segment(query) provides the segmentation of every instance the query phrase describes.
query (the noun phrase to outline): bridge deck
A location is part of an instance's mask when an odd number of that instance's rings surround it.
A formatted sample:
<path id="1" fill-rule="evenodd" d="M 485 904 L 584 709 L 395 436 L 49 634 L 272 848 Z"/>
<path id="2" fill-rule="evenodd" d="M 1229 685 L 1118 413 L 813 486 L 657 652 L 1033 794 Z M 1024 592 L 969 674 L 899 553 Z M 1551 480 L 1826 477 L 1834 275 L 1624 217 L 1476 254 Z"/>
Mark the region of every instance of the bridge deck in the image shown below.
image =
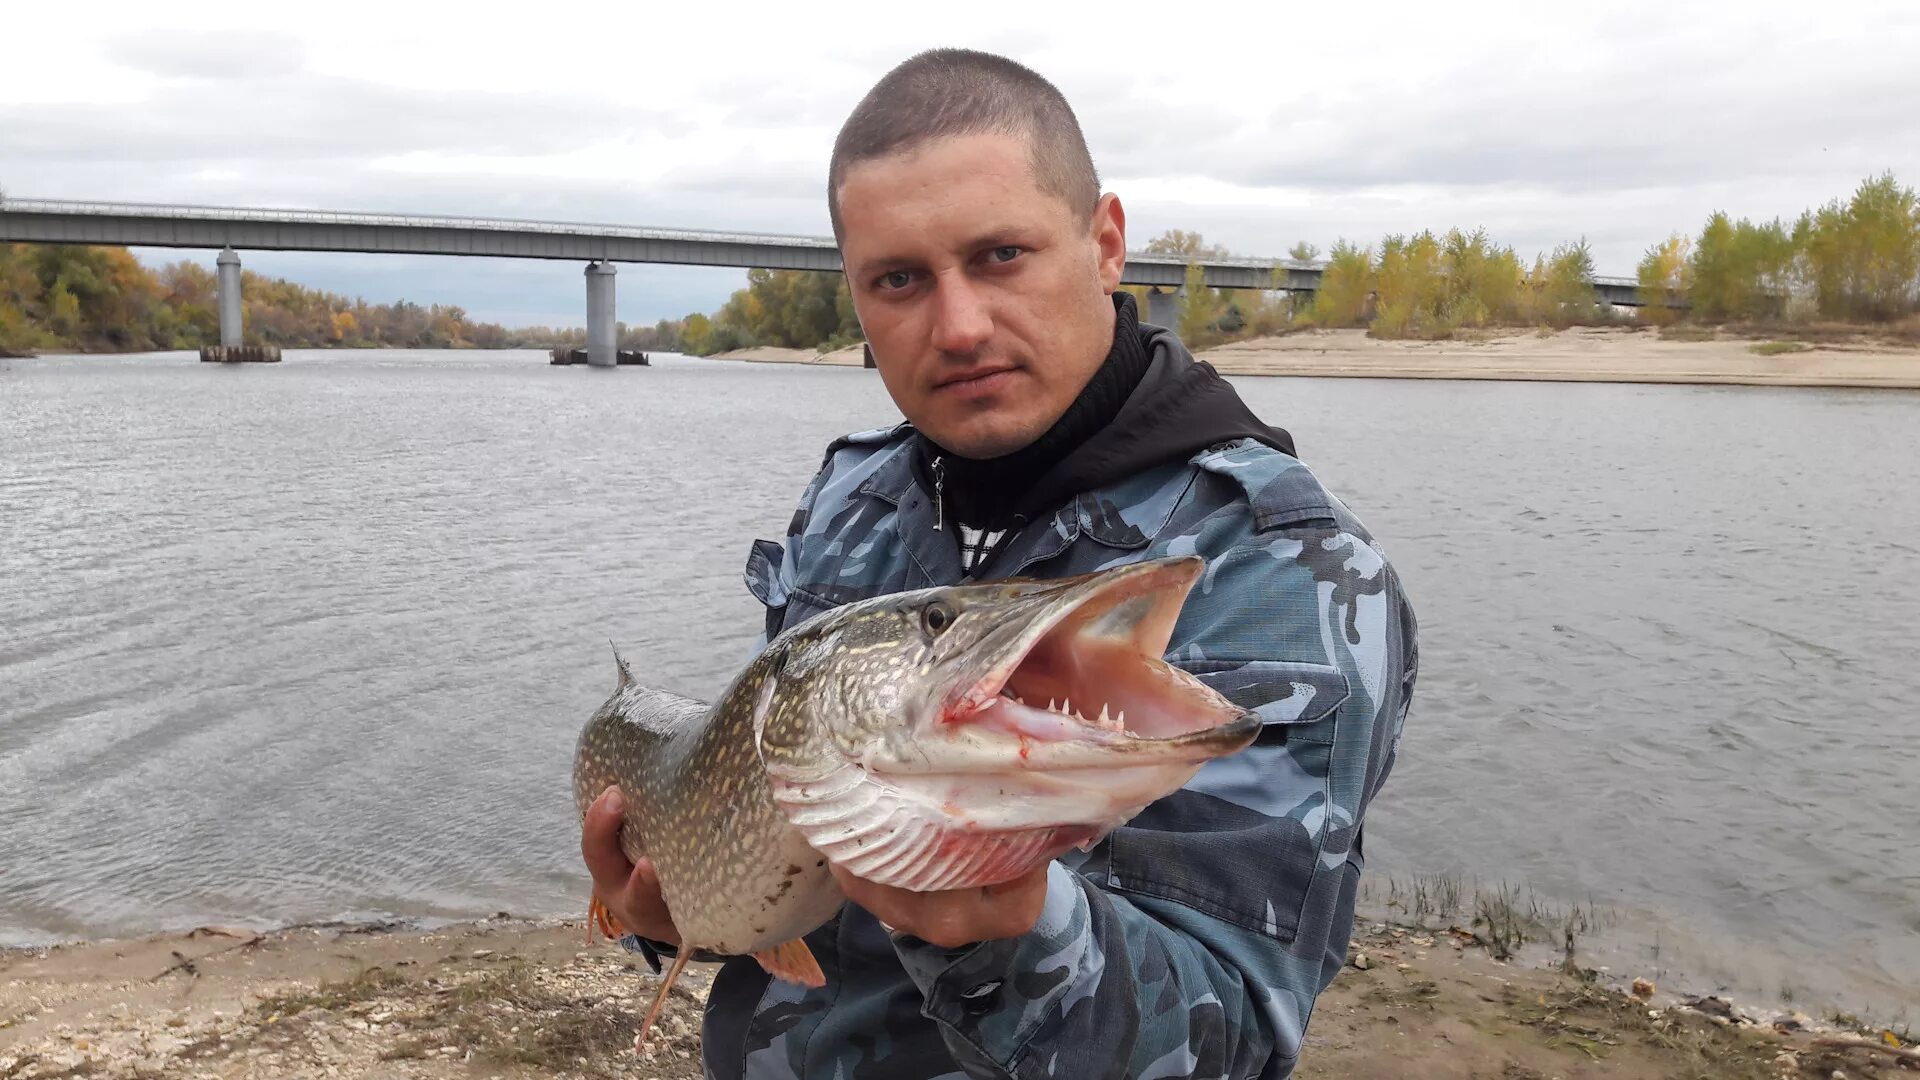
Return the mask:
<path id="1" fill-rule="evenodd" d="M 210 249 L 316 251 L 525 258 L 829 271 L 842 269 L 837 246 L 831 237 L 472 217 L 185 205 L 8 198 L 0 201 L 0 241 Z M 1311 291 L 1317 288 L 1324 262 L 1227 256 L 1200 260 L 1209 286 L 1238 289 L 1273 289 L 1274 271 L 1283 271 L 1288 291 Z M 1178 257 L 1129 252 L 1122 281 L 1129 284 L 1175 287 L 1183 284 L 1187 261 Z M 1603 299 L 1616 304 L 1638 304 L 1633 279 L 1599 278 L 1595 281 Z"/>

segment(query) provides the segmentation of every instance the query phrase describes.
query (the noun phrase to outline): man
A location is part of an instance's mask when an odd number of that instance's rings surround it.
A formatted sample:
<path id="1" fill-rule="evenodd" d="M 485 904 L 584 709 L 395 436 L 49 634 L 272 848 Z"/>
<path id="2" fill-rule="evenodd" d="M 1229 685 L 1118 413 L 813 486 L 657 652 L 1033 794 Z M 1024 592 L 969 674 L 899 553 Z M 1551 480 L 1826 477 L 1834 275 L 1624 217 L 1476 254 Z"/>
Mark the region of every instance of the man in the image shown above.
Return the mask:
<path id="1" fill-rule="evenodd" d="M 1287 1077 L 1295 1066 L 1314 999 L 1343 964 L 1360 866 L 1362 814 L 1391 767 L 1415 676 L 1415 623 L 1396 576 L 1358 521 L 1294 455 L 1290 436 L 1257 420 L 1226 382 L 1161 328 L 1140 325 L 1132 296 L 1117 291 L 1125 254 L 1124 212 L 1116 196 L 1102 193 L 1074 114 L 1053 85 L 1016 63 L 980 53 L 947 49 L 915 56 L 880 80 L 847 120 L 833 148 L 827 198 L 850 289 L 882 380 L 908 422 L 834 441 L 781 542 L 757 541 L 748 560 L 747 584 L 766 607 L 765 637 L 853 599 L 975 578 L 1062 576 L 1169 553 L 1198 553 L 1209 562 L 1175 629 L 1169 659 L 1267 720 L 1252 747 L 1202 769 L 1188 787 L 1156 803 L 1087 854 L 1076 852 L 1003 887 L 924 894 L 881 887 L 835 870 L 850 903 L 805 941 L 827 976 L 817 991 L 770 979 L 750 958 L 729 959 L 716 978 L 703 1025 L 705 1066 L 710 1077 Z M 678 941 L 648 864 L 630 865 L 618 848 L 619 794 L 612 790 L 589 811 L 581 842 L 597 893 L 653 964 Z"/>

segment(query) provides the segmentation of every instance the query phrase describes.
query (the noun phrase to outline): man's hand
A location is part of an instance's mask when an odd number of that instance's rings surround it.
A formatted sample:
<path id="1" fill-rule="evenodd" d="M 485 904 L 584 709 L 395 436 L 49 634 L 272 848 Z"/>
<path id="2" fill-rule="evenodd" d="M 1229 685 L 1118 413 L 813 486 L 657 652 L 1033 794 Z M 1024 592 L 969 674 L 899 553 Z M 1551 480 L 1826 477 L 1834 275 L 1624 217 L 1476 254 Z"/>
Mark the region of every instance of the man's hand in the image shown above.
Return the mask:
<path id="1" fill-rule="evenodd" d="M 997 885 L 936 892 L 916 892 L 878 884 L 859 877 L 831 862 L 829 868 L 846 897 L 892 928 L 919 938 L 939 948 L 953 949 L 979 942 L 1021 936 L 1033 930 L 1045 902 L 1049 865 L 1045 864 L 1022 876 Z"/>
<path id="2" fill-rule="evenodd" d="M 581 851 L 594 883 L 594 894 L 626 931 L 656 942 L 677 946 L 682 943 L 663 898 L 656 873 L 650 860 L 644 858 L 637 864 L 630 862 L 621 846 L 619 837 L 626 806 L 624 796 L 617 786 L 610 786 L 589 808 L 583 820 Z"/>

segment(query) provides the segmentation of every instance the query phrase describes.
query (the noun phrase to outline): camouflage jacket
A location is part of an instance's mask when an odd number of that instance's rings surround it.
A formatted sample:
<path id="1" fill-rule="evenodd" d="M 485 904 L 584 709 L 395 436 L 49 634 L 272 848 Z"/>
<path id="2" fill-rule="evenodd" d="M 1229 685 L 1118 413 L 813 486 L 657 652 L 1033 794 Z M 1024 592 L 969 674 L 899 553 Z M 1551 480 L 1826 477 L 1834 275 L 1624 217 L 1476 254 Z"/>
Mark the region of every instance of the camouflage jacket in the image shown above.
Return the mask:
<path id="1" fill-rule="evenodd" d="M 1361 815 L 1391 768 L 1416 674 L 1416 624 L 1397 577 L 1360 522 L 1298 459 L 1241 438 L 1081 495 L 1012 535 L 977 577 L 1062 576 L 1164 554 L 1199 553 L 1209 564 L 1180 616 L 1167 658 L 1266 719 L 1265 731 L 1248 750 L 1204 766 L 1187 787 L 1155 803 L 1092 850 L 1056 861 L 1040 921 L 1026 936 L 949 951 L 888 931 L 855 904 L 806 939 L 827 977 L 818 991 L 770 979 L 751 958 L 730 959 L 717 975 L 702 1026 L 706 1075 L 719 1078 L 1286 1077 L 1294 1070 L 1314 1000 L 1344 962 L 1361 864 Z M 953 529 L 936 530 L 933 509 L 911 466 L 905 425 L 836 440 L 781 542 L 755 542 L 746 581 L 767 612 L 761 641 L 836 605 L 874 595 L 963 580 Z"/>

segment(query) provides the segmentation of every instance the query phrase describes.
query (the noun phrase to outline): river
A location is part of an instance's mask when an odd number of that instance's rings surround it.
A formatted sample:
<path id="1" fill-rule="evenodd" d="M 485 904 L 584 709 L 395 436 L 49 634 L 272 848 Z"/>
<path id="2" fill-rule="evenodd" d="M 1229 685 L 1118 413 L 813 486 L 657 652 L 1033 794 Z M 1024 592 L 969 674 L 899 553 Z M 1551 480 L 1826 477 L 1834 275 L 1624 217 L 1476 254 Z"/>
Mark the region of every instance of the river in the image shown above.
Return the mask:
<path id="1" fill-rule="evenodd" d="M 574 733 L 613 686 L 612 640 L 646 680 L 710 696 L 745 658 L 759 618 L 739 575 L 751 539 L 779 536 L 829 437 L 897 417 L 873 372 L 659 357 L 652 368 L 553 368 L 536 353 L 294 352 L 279 365 L 205 366 L 188 354 L 0 361 L 0 945 L 122 935 L 202 924 L 583 913 L 588 895 L 566 785 Z M 1594 905 L 1608 926 L 1593 944 L 1608 966 L 1814 1011 L 1822 1002 L 1889 1017 L 1920 1007 L 1920 705 L 1920 393 L 1250 377 L 1235 382 L 1373 528 L 1407 579 L 1422 626 L 1423 672 L 1398 766 L 1368 823 L 1369 879 L 1431 874 L 1525 885 L 1548 903 Z"/>

